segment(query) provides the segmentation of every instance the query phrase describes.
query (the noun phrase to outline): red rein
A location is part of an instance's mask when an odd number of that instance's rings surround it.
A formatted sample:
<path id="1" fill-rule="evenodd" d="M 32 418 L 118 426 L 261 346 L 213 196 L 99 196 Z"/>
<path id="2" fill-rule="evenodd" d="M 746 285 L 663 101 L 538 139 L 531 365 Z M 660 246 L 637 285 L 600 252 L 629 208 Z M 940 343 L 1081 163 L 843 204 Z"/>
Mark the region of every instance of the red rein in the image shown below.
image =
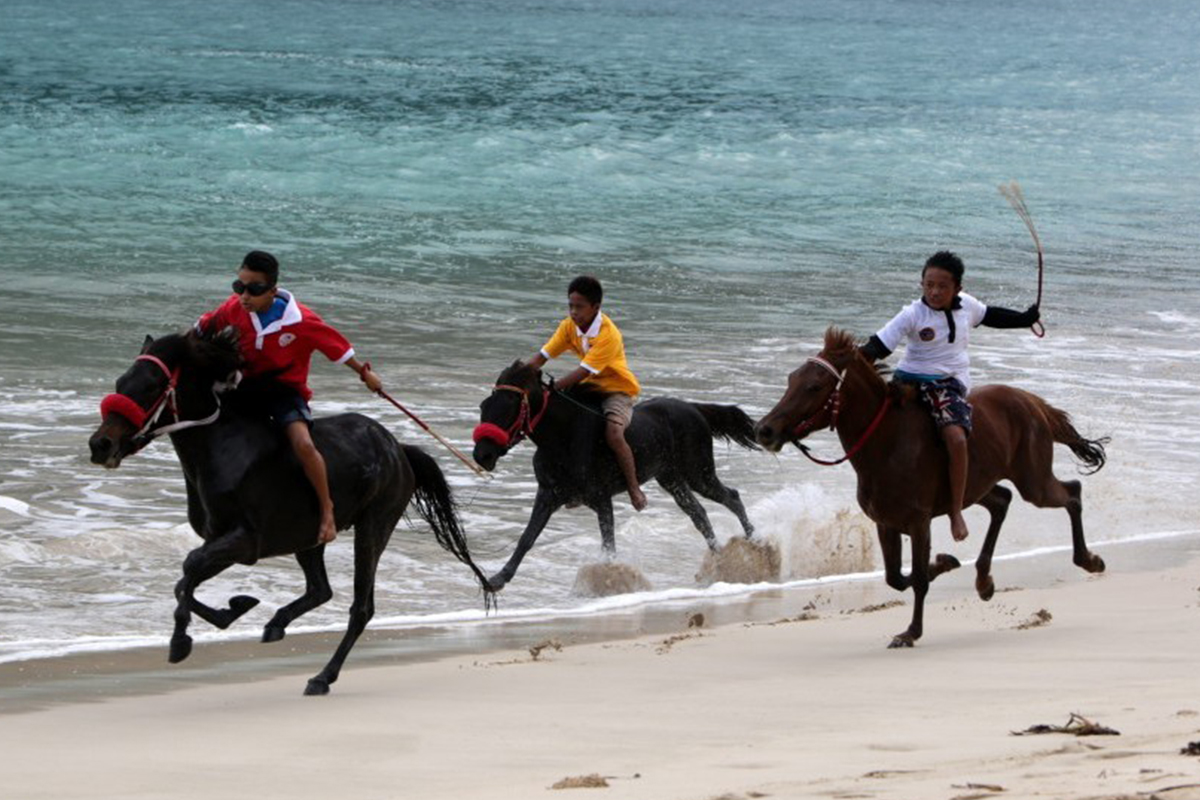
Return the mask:
<path id="1" fill-rule="evenodd" d="M 531 436 L 543 417 L 549 405 L 549 390 L 543 387 L 542 404 L 536 415 L 532 414 L 529 393 L 520 387 L 509 385 L 496 385 L 493 391 L 512 391 L 521 395 L 520 409 L 516 419 L 507 430 L 493 423 L 483 421 L 473 430 L 473 441 L 477 443 L 484 439 L 490 440 L 502 448 L 511 448 L 527 436 Z"/>

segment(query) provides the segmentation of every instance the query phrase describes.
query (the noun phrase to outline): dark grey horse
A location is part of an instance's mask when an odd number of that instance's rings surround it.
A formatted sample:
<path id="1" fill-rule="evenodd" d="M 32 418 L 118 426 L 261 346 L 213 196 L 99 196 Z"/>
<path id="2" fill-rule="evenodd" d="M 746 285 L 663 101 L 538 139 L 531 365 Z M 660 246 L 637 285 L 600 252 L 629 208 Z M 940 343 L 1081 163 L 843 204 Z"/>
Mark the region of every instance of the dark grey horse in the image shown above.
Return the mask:
<path id="1" fill-rule="evenodd" d="M 193 332 L 146 340 L 142 354 L 116 382 L 116 393 L 104 399 L 102 423 L 90 439 L 91 461 L 113 469 L 160 433 L 169 432 L 184 471 L 190 524 L 205 542 L 187 555 L 175 593 L 178 602 L 168 660 L 179 663 L 191 653 L 192 641 L 187 631 L 192 612 L 223 630 L 259 602 L 251 596 L 232 597 L 226 609 L 213 609 L 195 598 L 196 587 L 234 564 L 253 564 L 261 558 L 293 554 L 305 573 L 306 589 L 302 596 L 277 611 L 264 629 L 263 642 L 282 640 L 288 623 L 333 597 L 324 565 L 324 545 L 317 544 L 319 515 L 316 495 L 283 437 L 264 414 L 261 393 L 269 391 L 270 381 L 224 393 L 217 392 L 241 363 L 233 331 L 209 338 Z M 374 587 L 379 559 L 411 499 L 433 531 L 438 543 L 470 568 L 485 587 L 485 606 L 492 602 L 485 578 L 471 559 L 449 488 L 435 460 L 416 447 L 400 444 L 379 423 L 359 414 L 343 414 L 314 421 L 313 438 L 326 462 L 338 530 L 354 527 L 354 595 L 347 632 L 327 666 L 307 683 L 305 694 L 327 694 L 345 659 L 374 613 Z"/>
<path id="2" fill-rule="evenodd" d="M 563 506 L 585 505 L 597 514 L 605 554 L 616 555 L 612 497 L 627 488 L 613 453 L 605 442 L 599 395 L 579 385 L 564 393 L 543 384 L 541 371 L 517 361 L 499 375 L 492 394 L 481 403 L 481 422 L 475 432 L 474 460 L 488 471 L 518 442 L 527 435 L 537 446 L 532 465 L 539 485 L 531 516 L 515 550 L 505 566 L 488 580 L 491 589 L 500 590 L 511 580 L 553 513 Z M 706 512 L 692 492 L 725 506 L 737 516 L 748 538 L 754 530 L 737 491 L 724 485 L 717 477 L 713 456 L 712 439 L 717 436 L 749 449 L 757 449 L 752 420 L 736 406 L 691 403 L 671 398 L 657 398 L 637 404 L 626 437 L 635 456 L 639 483 L 655 478 L 690 518 L 714 552 L 719 548 Z"/>

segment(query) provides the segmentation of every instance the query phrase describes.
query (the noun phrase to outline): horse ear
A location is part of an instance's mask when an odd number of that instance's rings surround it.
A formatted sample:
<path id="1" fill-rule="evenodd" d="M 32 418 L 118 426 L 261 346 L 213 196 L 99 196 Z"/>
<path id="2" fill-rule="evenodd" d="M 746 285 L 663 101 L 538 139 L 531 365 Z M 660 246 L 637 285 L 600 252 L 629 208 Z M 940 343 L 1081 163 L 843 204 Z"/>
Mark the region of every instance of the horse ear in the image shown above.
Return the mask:
<path id="1" fill-rule="evenodd" d="M 150 335 L 146 335 L 145 339 L 144 339 L 140 355 L 146 354 L 149 350 L 154 341 L 154 340 Z"/>

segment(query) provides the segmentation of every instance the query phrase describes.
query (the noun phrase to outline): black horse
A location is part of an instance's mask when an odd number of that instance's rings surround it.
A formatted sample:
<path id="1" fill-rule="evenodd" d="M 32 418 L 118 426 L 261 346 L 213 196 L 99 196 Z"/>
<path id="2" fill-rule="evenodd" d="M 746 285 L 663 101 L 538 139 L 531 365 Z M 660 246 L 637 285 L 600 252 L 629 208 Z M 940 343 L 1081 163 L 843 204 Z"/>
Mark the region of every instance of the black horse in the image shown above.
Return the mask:
<path id="1" fill-rule="evenodd" d="M 500 590 L 509 582 L 554 512 L 563 506 L 585 505 L 598 515 L 604 553 L 615 556 L 612 496 L 626 490 L 626 482 L 605 439 L 603 426 L 607 424 L 600 410 L 600 395 L 580 384 L 563 393 L 543 383 L 541 370 L 517 361 L 500 374 L 492 394 L 481 403 L 481 422 L 475 431 L 474 460 L 491 472 L 499 459 L 527 435 L 538 447 L 532 462 L 538 486 L 531 516 L 512 556 L 501 570 L 487 581 L 490 589 Z M 639 483 L 655 478 L 690 518 L 714 552 L 719 548 L 706 512 L 692 491 L 729 508 L 738 518 L 748 538 L 754 530 L 737 491 L 720 483 L 713 459 L 712 439 L 717 436 L 749 449 L 758 449 L 751 420 L 739 407 L 693 403 L 671 398 L 656 398 L 636 405 L 626 436 L 635 457 Z"/>
<path id="2" fill-rule="evenodd" d="M 193 332 L 146 339 L 142 353 L 116 383 L 116 392 L 102 403 L 102 422 L 89 441 L 92 462 L 114 469 L 158 435 L 169 432 L 184 471 L 190 525 L 206 542 L 189 553 L 174 592 L 178 601 L 169 659 L 174 664 L 189 656 L 193 643 L 187 631 L 192 611 L 221 630 L 259 603 L 257 599 L 243 595 L 230 598 L 228 609 L 213 609 L 193 597 L 198 586 L 236 563 L 251 565 L 263 557 L 293 554 L 305 573 L 306 589 L 302 596 L 278 610 L 263 630 L 263 642 L 282 640 L 288 623 L 333 597 L 324 565 L 324 545 L 317 544 L 319 511 L 316 495 L 285 440 L 261 410 L 264 384 L 224 392 L 241 362 L 233 330 L 209 337 Z M 471 559 L 449 487 L 435 461 L 417 447 L 399 444 L 380 424 L 360 414 L 343 414 L 315 421 L 312 437 L 325 459 L 338 530 L 354 526 L 354 594 L 347 631 L 330 662 L 307 684 L 305 695 L 327 694 L 345 659 L 374 613 L 374 587 L 379 559 L 411 499 L 440 544 L 473 571 L 485 588 L 485 607 L 493 601 L 484 576 Z"/>

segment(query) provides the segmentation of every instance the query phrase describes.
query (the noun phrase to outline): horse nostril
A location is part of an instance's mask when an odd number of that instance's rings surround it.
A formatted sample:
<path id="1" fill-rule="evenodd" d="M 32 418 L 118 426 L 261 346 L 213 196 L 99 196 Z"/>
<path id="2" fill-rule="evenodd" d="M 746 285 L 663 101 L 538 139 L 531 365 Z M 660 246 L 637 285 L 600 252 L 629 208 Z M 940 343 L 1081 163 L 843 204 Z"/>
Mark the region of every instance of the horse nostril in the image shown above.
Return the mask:
<path id="1" fill-rule="evenodd" d="M 757 437 L 760 442 L 772 438 L 773 434 L 772 426 L 760 423 L 757 427 L 756 434 Z"/>
<path id="2" fill-rule="evenodd" d="M 97 464 L 102 464 L 106 462 L 114 449 L 114 443 L 108 436 L 94 436 L 89 443 L 91 451 L 91 462 Z"/>

